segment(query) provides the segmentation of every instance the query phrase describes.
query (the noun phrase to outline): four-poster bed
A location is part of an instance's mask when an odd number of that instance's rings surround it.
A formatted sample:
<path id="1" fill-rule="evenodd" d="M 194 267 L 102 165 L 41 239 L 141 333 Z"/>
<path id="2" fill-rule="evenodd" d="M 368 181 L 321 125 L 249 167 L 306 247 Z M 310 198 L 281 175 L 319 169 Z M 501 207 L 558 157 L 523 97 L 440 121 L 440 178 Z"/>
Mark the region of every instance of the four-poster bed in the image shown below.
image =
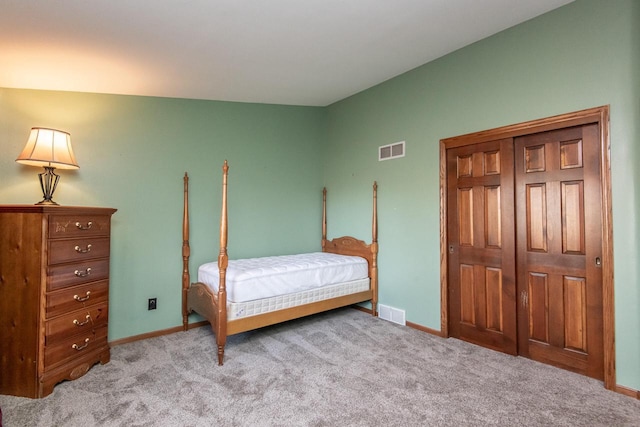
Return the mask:
<path id="1" fill-rule="evenodd" d="M 183 330 L 188 330 L 188 315 L 194 311 L 209 321 L 216 337 L 218 363 L 222 366 L 227 336 L 333 309 L 363 302 L 371 302 L 372 314 L 376 316 L 377 300 L 377 251 L 377 183 L 373 184 L 372 242 L 368 244 L 360 240 L 348 236 L 327 240 L 326 207 L 326 188 L 323 191 L 322 236 L 322 253 L 256 258 L 245 260 L 229 260 L 227 252 L 227 180 L 229 167 L 226 160 L 223 166 L 222 212 L 220 224 L 220 250 L 217 262 L 200 266 L 197 283 L 190 283 L 189 264 L 190 250 L 189 241 L 188 174 L 184 175 L 183 254 L 182 293 Z M 294 286 L 293 290 L 284 291 L 287 282 Z M 250 292 L 258 290 L 258 297 Z"/>

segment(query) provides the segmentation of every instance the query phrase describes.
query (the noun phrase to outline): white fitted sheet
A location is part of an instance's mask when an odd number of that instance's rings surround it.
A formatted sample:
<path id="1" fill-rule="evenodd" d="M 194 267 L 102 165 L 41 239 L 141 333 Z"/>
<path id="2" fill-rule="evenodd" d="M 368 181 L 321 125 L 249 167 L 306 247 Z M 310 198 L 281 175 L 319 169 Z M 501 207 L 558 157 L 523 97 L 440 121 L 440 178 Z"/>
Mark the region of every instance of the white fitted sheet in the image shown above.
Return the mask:
<path id="1" fill-rule="evenodd" d="M 226 280 L 227 301 L 239 303 L 257 300 L 301 292 L 321 287 L 368 278 L 368 264 L 365 258 L 320 252 L 313 253 L 255 258 L 228 261 Z M 198 281 L 207 284 L 215 293 L 218 289 L 219 277 L 219 271 L 217 262 L 210 262 L 198 267 Z"/>

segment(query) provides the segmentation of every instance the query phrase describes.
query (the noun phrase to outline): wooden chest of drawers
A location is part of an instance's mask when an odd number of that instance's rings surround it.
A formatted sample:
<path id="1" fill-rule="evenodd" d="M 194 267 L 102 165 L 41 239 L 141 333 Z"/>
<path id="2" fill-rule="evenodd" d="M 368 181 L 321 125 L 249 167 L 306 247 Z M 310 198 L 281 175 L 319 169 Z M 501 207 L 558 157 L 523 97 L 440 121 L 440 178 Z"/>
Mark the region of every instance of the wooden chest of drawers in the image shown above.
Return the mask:
<path id="1" fill-rule="evenodd" d="M 117 210 L 108 208 L 8 205 L 0 205 L 0 393 L 34 398 L 43 397 L 51 393 L 59 381 L 76 379 L 84 374 L 96 363 L 107 363 L 111 357 L 107 339 L 109 280 L 110 229 L 111 215 Z"/>

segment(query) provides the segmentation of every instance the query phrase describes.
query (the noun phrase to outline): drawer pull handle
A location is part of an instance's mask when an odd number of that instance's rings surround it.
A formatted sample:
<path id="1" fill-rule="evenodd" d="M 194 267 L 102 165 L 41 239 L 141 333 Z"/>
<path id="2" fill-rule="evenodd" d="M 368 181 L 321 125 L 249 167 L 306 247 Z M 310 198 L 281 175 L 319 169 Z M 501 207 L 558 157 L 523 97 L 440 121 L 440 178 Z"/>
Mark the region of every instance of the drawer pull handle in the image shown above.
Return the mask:
<path id="1" fill-rule="evenodd" d="M 79 253 L 86 253 L 90 252 L 92 245 L 90 244 L 88 244 L 85 249 L 83 249 L 79 246 L 75 246 L 75 251 Z"/>
<path id="2" fill-rule="evenodd" d="M 90 291 L 87 291 L 85 297 L 81 297 L 78 295 L 77 294 L 73 297 L 75 301 L 82 302 L 87 301 L 90 297 Z"/>
<path id="3" fill-rule="evenodd" d="M 92 227 L 92 223 L 93 222 L 89 221 L 86 226 L 82 225 L 80 222 L 76 222 L 75 225 L 78 229 L 83 230 L 88 230 Z"/>
<path id="4" fill-rule="evenodd" d="M 79 270 L 75 270 L 74 272 L 75 276 L 80 277 L 84 277 L 89 276 L 91 272 L 91 268 L 87 268 L 84 272 Z"/>
<path id="5" fill-rule="evenodd" d="M 86 338 L 84 341 L 84 345 L 80 346 L 74 343 L 72 346 L 72 348 L 78 351 L 80 351 L 87 347 L 89 342 L 89 338 Z"/>
<path id="6" fill-rule="evenodd" d="M 83 326 L 87 324 L 91 321 L 91 317 L 90 314 L 87 314 L 85 320 L 81 322 L 76 319 L 73 320 L 73 323 L 77 326 Z"/>

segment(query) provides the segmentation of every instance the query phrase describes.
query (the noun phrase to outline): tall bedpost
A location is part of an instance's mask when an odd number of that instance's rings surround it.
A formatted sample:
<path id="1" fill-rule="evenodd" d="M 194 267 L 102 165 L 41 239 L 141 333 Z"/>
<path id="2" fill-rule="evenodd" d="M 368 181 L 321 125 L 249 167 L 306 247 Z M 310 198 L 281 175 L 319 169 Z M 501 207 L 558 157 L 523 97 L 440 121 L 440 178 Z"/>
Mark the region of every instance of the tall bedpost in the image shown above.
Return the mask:
<path id="1" fill-rule="evenodd" d="M 219 277 L 218 298 L 218 309 L 216 325 L 216 335 L 218 350 L 218 364 L 223 366 L 224 352 L 224 348 L 226 343 L 227 329 L 226 282 L 226 271 L 228 264 L 227 243 L 228 229 L 227 206 L 227 180 L 229 167 L 225 159 L 223 167 L 222 207 L 220 229 L 220 250 L 218 258 Z"/>
<path id="2" fill-rule="evenodd" d="M 377 208 L 377 182 L 374 180 L 373 189 L 373 206 L 372 229 L 372 241 L 371 248 L 372 254 L 371 283 L 373 297 L 371 301 L 373 316 L 377 316 L 378 281 L 378 269 L 377 265 L 378 243 L 378 231 Z"/>
<path id="3" fill-rule="evenodd" d="M 325 252 L 327 233 L 327 226 L 326 205 L 326 201 L 327 191 L 325 186 L 323 189 L 323 195 L 322 218 L 322 238 L 321 242 L 322 246 L 322 251 Z"/>
<path id="4" fill-rule="evenodd" d="M 189 238 L 189 223 L 188 200 L 188 182 L 189 180 L 188 175 L 185 171 L 184 180 L 184 195 L 183 218 L 183 227 L 182 231 L 183 235 L 182 254 L 183 261 L 182 284 L 182 305 L 183 327 L 184 332 L 188 330 L 188 311 L 187 298 L 190 281 L 189 266 L 190 249 Z"/>

